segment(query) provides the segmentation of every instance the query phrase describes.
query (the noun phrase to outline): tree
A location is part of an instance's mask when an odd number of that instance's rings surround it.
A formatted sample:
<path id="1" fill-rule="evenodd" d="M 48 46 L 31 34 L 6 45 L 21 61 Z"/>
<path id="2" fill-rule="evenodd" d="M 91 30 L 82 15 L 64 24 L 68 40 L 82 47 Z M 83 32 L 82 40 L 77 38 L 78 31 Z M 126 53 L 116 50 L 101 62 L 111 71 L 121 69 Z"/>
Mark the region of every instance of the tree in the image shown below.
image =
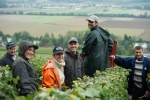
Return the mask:
<path id="1" fill-rule="evenodd" d="M 134 54 L 133 51 L 133 45 L 129 45 L 127 51 L 127 55 L 130 56 Z"/>
<path id="2" fill-rule="evenodd" d="M 51 40 L 47 37 L 41 37 L 40 42 L 40 46 L 47 47 L 51 46 L 49 44 L 49 40 Z"/>
<path id="3" fill-rule="evenodd" d="M 22 33 L 21 31 L 21 36 L 23 40 L 28 40 L 32 41 L 33 40 L 30 35 L 29 32 L 23 31 Z"/>
<path id="4" fill-rule="evenodd" d="M 47 33 L 45 33 L 44 37 L 46 37 L 50 38 L 49 34 Z"/>
<path id="5" fill-rule="evenodd" d="M 5 35 L 2 37 L 2 41 L 6 44 L 8 42 L 6 36 Z"/>
<path id="6" fill-rule="evenodd" d="M 15 37 L 16 41 L 19 41 L 21 36 L 21 32 L 17 32 L 19 33 L 15 32 L 13 36 Z"/>
<path id="7" fill-rule="evenodd" d="M 22 15 L 23 13 L 23 11 L 19 11 L 19 14 Z"/>
<path id="8" fill-rule="evenodd" d="M 0 31 L 0 37 L 4 36 L 4 35 L 2 31 Z"/>
<path id="9" fill-rule="evenodd" d="M 147 18 L 148 17 L 148 13 L 146 11 L 143 16 L 145 17 L 143 18 Z"/>

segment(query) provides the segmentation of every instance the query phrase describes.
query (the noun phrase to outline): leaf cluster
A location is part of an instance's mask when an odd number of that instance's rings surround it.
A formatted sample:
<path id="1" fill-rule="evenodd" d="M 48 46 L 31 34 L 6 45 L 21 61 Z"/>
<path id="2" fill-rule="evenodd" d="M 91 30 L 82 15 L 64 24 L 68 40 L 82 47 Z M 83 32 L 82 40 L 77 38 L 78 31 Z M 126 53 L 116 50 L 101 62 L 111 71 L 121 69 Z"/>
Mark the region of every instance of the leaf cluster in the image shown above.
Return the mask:
<path id="1" fill-rule="evenodd" d="M 38 78 L 37 84 L 40 85 L 42 81 L 41 77 L 42 75 L 41 76 L 42 70 L 42 68 L 44 64 L 45 64 L 48 59 L 49 61 L 49 58 L 45 58 L 38 56 L 40 57 L 34 57 L 30 59 L 30 62 L 36 71 L 37 75 L 37 80 Z"/>
<path id="2" fill-rule="evenodd" d="M 98 71 L 96 72 L 94 77 L 90 78 L 92 77 L 84 76 L 83 79 L 79 79 L 75 81 L 72 89 L 68 89 L 64 92 L 57 89 L 51 88 L 41 88 L 40 91 L 36 92 L 34 98 L 31 99 L 40 100 L 127 100 L 131 98 L 128 94 L 127 89 L 128 85 L 127 81 L 127 77 L 129 74 L 130 70 L 127 70 L 120 67 L 113 67 L 111 68 L 106 69 L 106 71 L 102 72 Z M 25 100 L 32 100 L 27 97 L 22 98 Z"/>
<path id="3" fill-rule="evenodd" d="M 13 78 L 12 75 L 12 73 L 9 66 L 7 64 L 5 67 L 1 67 L 0 65 L 0 100 L 2 99 L 7 100 L 13 100 L 17 94 L 17 90 L 16 90 L 15 86 L 18 82 L 19 78 L 17 77 L 18 78 Z"/>

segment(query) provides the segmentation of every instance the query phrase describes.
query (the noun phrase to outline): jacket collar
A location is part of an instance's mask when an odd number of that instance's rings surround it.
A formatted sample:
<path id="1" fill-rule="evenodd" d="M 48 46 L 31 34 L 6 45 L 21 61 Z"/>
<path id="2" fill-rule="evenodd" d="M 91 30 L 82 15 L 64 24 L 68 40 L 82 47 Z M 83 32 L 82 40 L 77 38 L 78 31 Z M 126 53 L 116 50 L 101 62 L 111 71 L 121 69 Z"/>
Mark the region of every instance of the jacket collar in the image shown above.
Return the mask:
<path id="1" fill-rule="evenodd" d="M 10 57 L 12 57 L 7 51 L 6 55 Z"/>
<path id="2" fill-rule="evenodd" d="M 134 57 L 131 63 L 134 64 L 135 64 L 136 57 Z M 142 56 L 142 62 L 144 62 L 144 56 Z"/>
<path id="3" fill-rule="evenodd" d="M 91 31 L 98 28 L 98 24 L 97 26 L 94 26 L 91 30 Z"/>
<path id="4" fill-rule="evenodd" d="M 73 54 L 67 47 L 66 52 L 66 53 L 72 57 L 72 58 L 76 58 L 77 60 L 79 52 L 77 51 L 76 50 L 76 54 Z"/>
<path id="5" fill-rule="evenodd" d="M 13 60 L 12 55 L 11 55 L 7 52 L 5 55 Z M 15 56 L 16 56 L 16 55 L 15 54 Z"/>

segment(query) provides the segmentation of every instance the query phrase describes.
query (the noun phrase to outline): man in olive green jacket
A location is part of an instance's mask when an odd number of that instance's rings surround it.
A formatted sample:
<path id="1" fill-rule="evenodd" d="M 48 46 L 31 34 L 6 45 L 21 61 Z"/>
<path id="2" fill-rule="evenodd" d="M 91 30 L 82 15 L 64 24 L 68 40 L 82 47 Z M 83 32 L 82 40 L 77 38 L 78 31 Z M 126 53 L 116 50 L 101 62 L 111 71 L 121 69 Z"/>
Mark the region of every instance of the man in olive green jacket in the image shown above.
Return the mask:
<path id="1" fill-rule="evenodd" d="M 113 44 L 113 40 L 110 38 L 110 34 L 106 31 L 100 27 L 98 25 L 98 17 L 94 15 L 92 15 L 87 19 L 88 23 L 88 26 L 91 31 L 86 38 L 82 49 L 82 54 L 85 58 L 84 63 L 85 76 L 86 75 L 93 77 L 93 75 L 96 71 L 97 70 L 104 71 L 108 66 L 109 68 L 109 55 L 111 52 L 113 48 L 114 42 Z"/>

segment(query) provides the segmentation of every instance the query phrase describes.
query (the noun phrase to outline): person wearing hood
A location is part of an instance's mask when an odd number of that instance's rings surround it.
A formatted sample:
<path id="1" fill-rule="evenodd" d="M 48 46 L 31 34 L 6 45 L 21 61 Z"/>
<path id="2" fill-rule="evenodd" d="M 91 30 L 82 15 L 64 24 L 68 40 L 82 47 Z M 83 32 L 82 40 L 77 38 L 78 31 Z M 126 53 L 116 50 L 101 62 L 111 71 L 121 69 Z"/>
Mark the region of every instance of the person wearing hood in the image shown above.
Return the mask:
<path id="1" fill-rule="evenodd" d="M 62 86 L 64 82 L 65 77 L 64 75 L 64 71 L 63 67 L 65 66 L 64 57 L 64 49 L 60 46 L 56 46 L 55 48 L 54 46 L 53 53 L 53 58 L 47 61 L 43 67 L 42 70 L 42 87 L 45 88 L 57 88 L 61 90 L 62 88 Z"/>
<path id="2" fill-rule="evenodd" d="M 88 22 L 88 27 L 91 31 L 90 32 L 87 36 L 84 43 L 82 50 L 82 54 L 85 58 L 84 59 L 84 67 L 85 75 L 93 77 L 93 75 L 96 71 L 97 70 L 104 71 L 107 67 L 111 66 L 109 64 L 109 55 L 111 52 L 113 48 L 114 43 L 110 36 L 110 34 L 106 31 L 100 27 L 98 25 L 98 17 L 94 15 L 92 15 L 87 19 L 86 19 Z"/>
<path id="3" fill-rule="evenodd" d="M 15 43 L 11 42 L 8 42 L 6 46 L 7 53 L 6 51 L 5 55 L 0 59 L 0 66 L 4 66 L 3 67 L 7 65 L 11 68 L 9 69 L 12 69 L 12 65 L 17 56 L 16 53 L 16 47 Z"/>
<path id="4" fill-rule="evenodd" d="M 66 86 L 69 86 L 67 87 L 72 88 L 73 82 L 75 80 L 77 80 L 77 78 L 82 78 L 82 77 L 84 74 L 83 61 L 81 57 L 80 56 L 79 52 L 77 50 L 79 46 L 79 45 L 78 41 L 76 37 L 71 37 L 68 41 L 68 45 L 66 50 L 65 53 L 65 61 L 66 65 L 64 66 L 65 82 Z"/>
<path id="5" fill-rule="evenodd" d="M 19 80 L 17 85 L 17 89 L 20 96 L 27 96 L 29 93 L 32 97 L 34 94 L 34 93 L 37 89 L 37 83 L 36 85 L 37 76 L 36 72 L 32 65 L 30 64 L 28 60 L 32 58 L 35 54 L 35 50 L 38 49 L 38 46 L 30 42 L 21 42 L 18 49 L 18 56 L 14 62 L 12 66 L 12 73 L 14 78 L 19 77 Z"/>

